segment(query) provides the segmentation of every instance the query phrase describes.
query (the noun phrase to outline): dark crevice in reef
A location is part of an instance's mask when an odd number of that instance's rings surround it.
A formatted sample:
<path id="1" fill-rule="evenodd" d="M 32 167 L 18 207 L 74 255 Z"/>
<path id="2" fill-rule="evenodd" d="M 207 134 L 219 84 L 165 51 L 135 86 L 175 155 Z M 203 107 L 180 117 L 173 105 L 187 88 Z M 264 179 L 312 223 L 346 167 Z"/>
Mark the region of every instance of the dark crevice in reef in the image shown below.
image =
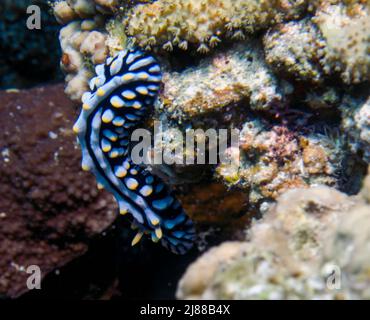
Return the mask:
<path id="1" fill-rule="evenodd" d="M 131 230 L 128 219 L 124 217 L 119 217 L 113 226 L 90 242 L 88 252 L 65 266 L 50 273 L 45 277 L 42 283 L 42 290 L 36 290 L 30 291 L 20 297 L 21 300 L 48 299 L 127 299 L 131 300 L 142 299 L 174 299 L 179 279 L 184 273 L 186 269 L 201 253 L 194 247 L 187 255 L 181 256 L 175 255 L 147 239 L 143 239 L 141 243 L 134 247 L 130 247 L 131 239 L 135 236 L 135 231 Z M 227 239 L 227 235 L 223 234 L 221 227 L 208 232 L 205 241 L 208 247 L 216 245 Z M 207 230 L 208 226 L 202 225 L 201 229 Z"/>

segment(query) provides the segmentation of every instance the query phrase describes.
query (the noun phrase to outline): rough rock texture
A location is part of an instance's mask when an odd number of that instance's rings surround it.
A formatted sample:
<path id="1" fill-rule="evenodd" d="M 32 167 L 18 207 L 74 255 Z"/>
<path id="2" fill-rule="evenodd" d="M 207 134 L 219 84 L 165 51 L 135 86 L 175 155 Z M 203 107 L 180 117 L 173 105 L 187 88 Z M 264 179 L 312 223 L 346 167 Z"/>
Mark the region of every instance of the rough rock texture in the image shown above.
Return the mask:
<path id="1" fill-rule="evenodd" d="M 270 202 L 276 199 L 280 194 L 289 189 L 321 184 L 331 186 L 340 187 L 344 178 L 343 171 L 345 167 L 344 163 L 349 154 L 343 142 L 313 131 L 308 133 L 297 130 L 292 130 L 289 126 L 279 125 L 268 127 L 258 120 L 252 120 L 245 123 L 240 134 L 240 161 L 233 161 L 229 164 L 220 164 L 216 170 L 216 175 L 222 179 L 228 186 L 237 186 L 249 193 L 249 201 L 251 205 L 266 206 Z"/>
<path id="2" fill-rule="evenodd" d="M 82 94 L 88 90 L 88 81 L 93 75 L 93 65 L 103 63 L 107 56 L 107 49 L 105 42 L 108 34 L 94 30 L 101 21 L 97 20 L 86 23 L 78 21 L 72 22 L 65 27 L 60 32 L 60 37 L 61 47 L 63 52 L 61 60 L 61 69 L 67 74 L 65 79 L 67 83 L 65 91 L 68 96 L 73 100 L 80 101 Z"/>
<path id="3" fill-rule="evenodd" d="M 109 193 L 98 193 L 93 177 L 80 170 L 80 152 L 76 144 L 72 126 L 75 117 L 73 105 L 63 93 L 63 86 L 58 85 L 23 91 L 1 92 L 0 120 L 1 124 L 0 145 L 0 296 L 15 297 L 27 290 L 25 269 L 30 265 L 35 264 L 40 266 L 43 276 L 83 253 L 87 250 L 90 237 L 98 234 L 111 225 L 116 216 L 115 203 Z"/>
<path id="4" fill-rule="evenodd" d="M 49 14 L 47 0 L 2 0 L 0 7 L 0 88 L 27 87 L 43 82 L 60 79 L 62 75 L 58 66 L 58 59 L 60 55 L 58 41 L 56 36 L 58 32 L 59 27 L 51 14 Z M 38 5 L 41 9 L 41 30 L 29 30 L 26 26 L 26 20 L 30 16 L 26 14 L 26 8 L 31 4 Z"/>
<path id="5" fill-rule="evenodd" d="M 224 267 L 232 262 L 235 258 L 239 256 L 241 251 L 247 246 L 244 242 L 223 242 L 220 246 L 212 248 L 205 253 L 189 267 L 179 283 L 179 289 L 177 294 L 177 298 L 182 299 L 198 299 L 201 294 L 205 291 L 215 275 L 218 269 Z"/>
<path id="6" fill-rule="evenodd" d="M 341 108 L 343 114 L 342 127 L 343 131 L 348 134 L 349 140 L 349 144 L 354 153 L 359 153 L 367 163 L 370 163 L 370 97 L 366 99 L 360 99 L 362 98 L 355 99 L 347 95 L 343 100 Z"/>
<path id="7" fill-rule="evenodd" d="M 324 55 L 325 41 L 321 39 L 315 26 L 310 19 L 306 19 L 296 22 L 290 22 L 285 24 L 281 24 L 267 32 L 264 37 L 264 41 L 266 57 L 266 62 L 273 67 L 275 71 L 286 75 L 296 80 L 317 83 L 323 81 L 323 71 L 319 62 L 323 57 L 319 55 Z"/>
<path id="8" fill-rule="evenodd" d="M 172 118 L 193 118 L 203 114 L 216 111 L 222 112 L 221 108 L 231 105 L 249 104 L 251 109 L 258 110 L 265 110 L 282 103 L 283 96 L 277 80 L 262 58 L 263 54 L 259 42 L 247 42 L 236 46 L 224 52 L 220 52 L 209 58 L 202 61 L 198 66 L 189 68 L 180 73 L 174 72 L 168 72 L 163 75 L 164 89 L 160 97 L 161 105 L 165 112 L 172 114 Z"/>
<path id="9" fill-rule="evenodd" d="M 342 79 L 346 83 L 358 83 L 370 80 L 370 4 L 359 5 L 349 8 L 344 5 L 325 5 L 319 10 L 313 20 L 318 27 L 326 43 L 324 64 L 324 71 L 328 74 L 339 73 Z"/>
<path id="10" fill-rule="evenodd" d="M 266 57 L 266 61 L 273 66 L 276 71 L 296 80 L 314 83 L 322 82 L 326 78 L 340 78 L 346 84 L 354 84 L 368 81 L 370 72 L 370 31 L 369 23 L 370 5 L 360 1 L 322 1 L 315 9 L 314 17 L 279 25 L 268 32 L 264 38 Z"/>
<path id="11" fill-rule="evenodd" d="M 123 10 L 127 7 L 137 3 L 136 1 L 96 0 L 72 0 L 70 1 L 56 1 L 52 3 L 53 11 L 58 22 L 64 25 L 60 32 L 59 36 L 62 52 L 60 63 L 61 68 L 66 75 L 65 80 L 67 84 L 66 89 L 67 95 L 74 101 L 81 102 L 82 95 L 88 88 L 88 82 L 93 75 L 94 66 L 103 63 L 108 55 L 113 55 L 117 52 L 126 48 L 126 42 L 127 38 L 124 32 L 124 26 L 119 22 L 113 19 L 110 19 L 113 14 Z"/>
<path id="12" fill-rule="evenodd" d="M 256 222 L 248 232 L 247 242 L 224 244 L 206 253 L 188 269 L 179 284 L 177 297 L 183 299 L 193 298 L 202 299 L 370 299 L 369 285 L 370 281 L 369 274 L 370 248 L 369 243 L 370 233 L 369 176 L 360 195 L 352 198 L 333 189 L 321 186 L 305 189 L 290 190 L 279 197 L 277 203 L 265 216 L 263 220 Z M 205 283 L 201 277 L 207 268 L 211 270 Z M 231 246 L 226 251 L 225 246 Z"/>

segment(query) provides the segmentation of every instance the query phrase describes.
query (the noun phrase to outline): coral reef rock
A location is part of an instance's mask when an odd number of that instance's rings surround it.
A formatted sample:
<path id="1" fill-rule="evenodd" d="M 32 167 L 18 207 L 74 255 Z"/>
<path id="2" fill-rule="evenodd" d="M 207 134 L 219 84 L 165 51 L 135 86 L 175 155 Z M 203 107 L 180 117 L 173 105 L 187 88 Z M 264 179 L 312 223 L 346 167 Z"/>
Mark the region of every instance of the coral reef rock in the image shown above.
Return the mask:
<path id="1" fill-rule="evenodd" d="M 327 74 L 339 73 L 345 83 L 357 83 L 370 80 L 370 3 L 362 5 L 358 4 L 356 6 L 349 8 L 343 4 L 322 6 L 313 19 L 314 23 L 317 25 L 326 43 L 325 50 L 325 57 L 323 62 L 324 70 Z"/>
<path id="2" fill-rule="evenodd" d="M 286 126 L 278 125 L 271 127 L 267 127 L 259 120 L 246 121 L 240 135 L 240 161 L 232 161 L 226 164 L 221 164 L 216 168 L 216 173 L 228 186 L 236 186 L 245 190 L 249 193 L 249 200 L 251 205 L 267 205 L 270 201 L 274 200 L 283 192 L 291 188 L 300 187 L 307 187 L 320 184 L 339 187 L 341 183 L 343 166 L 344 161 L 348 155 L 344 143 L 329 136 L 318 133 L 305 133 L 293 130 Z"/>
<path id="3" fill-rule="evenodd" d="M 157 47 L 171 52 L 175 46 L 184 50 L 193 48 L 200 53 L 206 53 L 219 44 L 224 38 L 243 39 L 248 35 L 282 21 L 292 19 L 297 19 L 305 9 L 307 4 L 305 0 L 292 1 L 272 0 L 264 0 L 260 1 L 252 0 L 184 0 L 180 1 L 174 0 L 159 0 L 151 4 L 135 6 L 128 14 L 126 21 L 128 34 L 134 37 L 139 46 L 146 48 Z"/>
<path id="4" fill-rule="evenodd" d="M 173 93 L 179 88 L 180 93 L 187 92 L 191 99 L 198 90 L 190 91 L 197 83 L 187 81 L 186 76 L 197 76 L 198 81 L 204 81 L 205 75 L 217 77 L 215 85 L 222 85 L 220 77 L 225 77 L 224 83 L 229 83 L 225 93 L 217 91 L 221 104 L 229 94 L 232 101 L 245 95 L 245 82 L 241 88 L 235 87 L 230 93 L 230 85 L 246 80 L 254 87 L 248 89 L 252 107 L 264 108 L 286 89 L 289 91 L 295 88 L 282 88 L 273 90 L 276 85 L 272 72 L 266 65 L 271 66 L 278 80 L 284 79 L 301 81 L 323 87 L 327 80 L 342 79 L 344 84 L 356 84 L 368 81 L 370 64 L 369 4 L 362 0 L 348 1 L 336 1 L 322 0 L 314 1 L 298 0 L 294 1 L 270 0 L 259 1 L 249 0 L 187 0 L 129 1 L 107 0 L 71 0 L 53 2 L 54 13 L 58 21 L 65 26 L 61 32 L 60 39 L 63 52 L 62 59 L 62 68 L 66 73 L 67 93 L 74 101 L 79 101 L 92 75 L 93 67 L 129 45 L 137 44 L 145 49 L 154 48 L 170 51 L 177 47 L 193 54 L 210 52 L 218 45 L 224 52 L 219 53 L 207 71 L 206 64 L 213 61 L 202 61 L 198 67 L 190 68 L 178 75 L 169 68 L 167 89 L 174 84 Z M 230 50 L 228 44 L 244 40 L 245 56 L 241 55 L 243 45 Z M 230 58 L 235 71 L 226 69 L 226 58 Z M 210 90 L 204 87 L 208 83 L 202 82 L 205 95 L 217 87 Z M 200 108 L 195 99 L 194 106 L 186 108 Z M 262 51 L 259 43 L 262 38 L 264 46 Z M 255 61 L 245 60 L 251 55 Z M 174 50 L 175 57 L 180 50 Z M 256 72 L 256 77 L 252 77 L 252 72 Z"/>
<path id="5" fill-rule="evenodd" d="M 290 190 L 279 197 L 277 202 L 261 220 L 256 222 L 249 231 L 246 242 L 225 243 L 208 251 L 190 266 L 179 283 L 177 297 L 183 299 L 370 299 L 370 282 L 369 272 L 370 264 L 370 222 L 369 185 L 370 169 L 362 191 L 358 196 L 350 197 L 331 188 L 323 186 Z M 212 270 L 205 276 L 204 270 Z"/>
<path id="6" fill-rule="evenodd" d="M 190 50 L 173 50 L 171 54 L 158 49 L 157 55 L 163 70 L 163 82 L 153 118 L 160 121 L 166 129 L 161 134 L 164 149 L 174 150 L 184 143 L 174 132 L 186 133 L 190 129 L 241 128 L 241 158 L 239 163 L 223 164 L 205 167 L 203 172 L 193 166 L 173 165 L 170 170 L 179 184 L 220 182 L 224 184 L 229 192 L 245 192 L 244 200 L 252 211 L 259 210 L 265 212 L 282 193 L 291 188 L 327 185 L 352 194 L 358 192 L 362 171 L 365 166 L 361 159 L 369 162 L 368 105 L 360 96 L 368 96 L 369 53 L 368 42 L 368 0 L 317 0 L 313 1 L 251 0 L 191 0 L 125 1 L 103 0 L 71 0 L 54 2 L 54 14 L 64 26 L 59 35 L 63 53 L 60 65 L 66 74 L 66 94 L 76 101 L 80 101 L 96 66 L 117 52 L 133 45 L 168 50 L 177 48 Z M 197 151 L 184 148 L 182 156 L 192 153 L 198 158 Z M 218 48 L 205 57 L 201 53 L 210 50 L 218 44 Z M 229 148 L 226 153 L 233 159 L 234 152 Z M 353 177 L 359 180 L 352 184 Z M 158 170 L 165 171 L 167 166 Z"/>
<path id="7" fill-rule="evenodd" d="M 271 29 L 264 37 L 264 45 L 266 56 L 266 62 L 272 66 L 276 72 L 280 72 L 296 80 L 305 81 L 316 83 L 323 81 L 323 74 L 322 67 L 319 61 L 323 58 L 325 45 L 325 41 L 321 39 L 314 24 L 308 18 L 297 22 L 291 22 L 279 25 L 275 28 Z"/>
<path id="8" fill-rule="evenodd" d="M 211 57 L 202 61 L 199 66 L 191 67 L 180 73 L 176 72 L 166 72 L 163 77 L 164 89 L 160 97 L 160 108 L 171 114 L 171 118 L 192 118 L 207 113 L 216 111 L 223 112 L 222 108 L 231 105 L 249 104 L 251 109 L 258 110 L 268 110 L 271 106 L 281 104 L 285 93 L 278 85 L 278 81 L 263 60 L 263 52 L 259 43 L 251 42 L 237 45 L 227 51 L 218 53 Z"/>
<path id="9" fill-rule="evenodd" d="M 103 14 L 107 16 L 110 16 L 119 12 L 127 9 L 139 3 L 149 3 L 154 0 L 55 0 L 52 4 L 52 6 L 55 17 L 60 24 L 65 24 L 74 20 L 84 19 L 88 19 L 93 17 L 98 14 Z"/>
<path id="10" fill-rule="evenodd" d="M 22 91 L 0 92 L 1 103 L 0 112 L 1 125 L 0 152 L 0 257 L 0 297 L 16 297 L 28 290 L 25 282 L 30 275 L 25 272 L 30 265 L 37 265 L 41 268 L 42 277 L 65 264 L 72 259 L 81 255 L 87 250 L 90 239 L 109 227 L 115 219 L 117 209 L 111 196 L 104 192 L 98 193 L 93 177 L 79 169 L 81 158 L 72 129 L 74 115 L 72 104 L 64 94 L 62 84 Z"/>
<path id="11" fill-rule="evenodd" d="M 311 82 L 315 84 L 322 82 L 326 78 L 339 76 L 345 84 L 354 84 L 370 80 L 370 16 L 370 7 L 359 3 L 353 4 L 347 4 L 343 3 L 331 4 L 327 1 L 322 1 L 316 10 L 314 17 L 278 25 L 274 28 L 269 30 L 264 37 L 266 60 L 276 71 L 296 80 Z"/>
<path id="12" fill-rule="evenodd" d="M 362 154 L 363 160 L 370 164 L 370 96 L 366 101 L 359 99 L 355 99 L 347 95 L 343 100 L 341 108 L 343 114 L 342 125 L 342 129 L 347 135 L 349 139 L 349 144 L 353 152 Z"/>
<path id="13" fill-rule="evenodd" d="M 66 75 L 65 79 L 67 84 L 66 91 L 67 95 L 74 101 L 81 102 L 82 95 L 88 88 L 88 83 L 93 75 L 94 66 L 103 63 L 107 57 L 112 55 L 126 48 L 126 42 L 127 38 L 124 31 L 124 25 L 117 19 L 111 18 L 116 14 L 135 4 L 149 1 L 129 1 L 107 0 L 69 0 L 67 1 L 56 1 L 52 3 L 53 12 L 58 22 L 64 25 L 60 32 L 59 39 L 62 48 L 61 67 Z"/>
<path id="14" fill-rule="evenodd" d="M 61 67 L 63 71 L 67 73 L 66 78 L 67 86 L 65 90 L 66 94 L 73 100 L 80 101 L 81 98 L 84 92 L 88 91 L 88 81 L 93 75 L 93 65 L 103 63 L 107 56 L 107 48 L 105 44 L 107 34 L 103 32 L 98 32 L 92 28 L 96 26 L 96 22 L 92 22 L 86 25 L 84 22 L 74 21 L 63 28 L 60 32 L 60 40 L 63 53 L 61 61 Z"/>

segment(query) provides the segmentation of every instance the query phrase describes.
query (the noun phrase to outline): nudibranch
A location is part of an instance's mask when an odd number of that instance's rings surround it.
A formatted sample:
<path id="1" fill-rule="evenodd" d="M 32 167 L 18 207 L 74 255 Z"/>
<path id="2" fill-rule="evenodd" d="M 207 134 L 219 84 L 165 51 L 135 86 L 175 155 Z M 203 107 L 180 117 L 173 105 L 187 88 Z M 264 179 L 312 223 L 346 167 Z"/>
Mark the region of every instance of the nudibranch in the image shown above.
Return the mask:
<path id="1" fill-rule="evenodd" d="M 192 247 L 195 237 L 195 229 L 192 221 L 185 213 L 180 203 L 162 181 L 141 165 L 134 164 L 129 155 L 129 139 L 133 129 L 137 128 L 150 113 L 159 91 L 162 77 L 160 66 L 154 57 L 143 51 L 135 48 L 119 52 L 115 57 L 109 57 L 104 64 L 95 67 L 96 75 L 90 82 L 91 91 L 84 94 L 82 98 L 83 105 L 80 115 L 73 128 L 78 137 L 82 152 L 82 166 L 83 170 L 92 172 L 96 177 L 99 188 L 104 188 L 113 194 L 119 206 L 120 214 L 130 217 L 133 227 L 139 231 L 132 241 L 132 245 L 137 244 L 145 233 L 155 242 L 161 242 L 163 246 L 178 254 L 184 254 Z"/>

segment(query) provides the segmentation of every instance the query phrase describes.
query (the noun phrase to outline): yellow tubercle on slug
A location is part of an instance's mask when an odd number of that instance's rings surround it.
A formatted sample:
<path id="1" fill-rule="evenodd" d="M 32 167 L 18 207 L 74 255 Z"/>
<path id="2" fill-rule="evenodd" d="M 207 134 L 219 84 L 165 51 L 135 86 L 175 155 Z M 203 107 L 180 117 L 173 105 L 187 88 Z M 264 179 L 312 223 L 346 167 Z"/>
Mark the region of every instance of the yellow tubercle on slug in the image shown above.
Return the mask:
<path id="1" fill-rule="evenodd" d="M 123 104 L 118 102 L 119 101 L 112 101 L 111 103 L 114 108 L 119 108 L 123 107 Z"/>
<path id="2" fill-rule="evenodd" d="M 116 158 L 120 155 L 119 154 L 117 151 L 112 151 L 109 156 L 110 156 L 111 159 L 115 159 Z"/>
<path id="3" fill-rule="evenodd" d="M 139 243 L 142 238 L 143 234 L 142 232 L 138 232 L 132 241 L 131 245 L 134 246 Z"/>
<path id="4" fill-rule="evenodd" d="M 80 128 L 76 125 L 74 125 L 73 128 L 73 132 L 76 134 L 80 133 Z"/>
<path id="5" fill-rule="evenodd" d="M 123 81 L 129 81 L 134 79 L 134 75 L 130 73 L 123 75 L 122 78 Z"/>
<path id="6" fill-rule="evenodd" d="M 82 164 L 82 170 L 85 171 L 86 171 L 86 172 L 91 170 L 91 167 L 90 166 L 86 164 Z"/>
<path id="7" fill-rule="evenodd" d="M 106 93 L 102 88 L 99 88 L 97 91 L 97 95 L 100 97 L 104 96 Z"/>
<path id="8" fill-rule="evenodd" d="M 126 208 L 122 208 L 122 210 L 121 208 L 119 212 L 120 214 L 121 215 L 125 215 L 129 212 L 128 211 Z"/>
<path id="9" fill-rule="evenodd" d="M 112 147 L 110 146 L 112 145 L 106 145 L 102 147 L 103 152 L 108 153 L 106 152 L 110 152 Z"/>
<path id="10" fill-rule="evenodd" d="M 150 196 L 153 192 L 153 188 L 150 186 L 144 186 L 140 191 L 141 194 L 146 197 Z"/>
<path id="11" fill-rule="evenodd" d="M 157 218 L 154 218 L 150 219 L 150 221 L 153 226 L 157 226 L 160 222 L 161 221 Z"/>
<path id="12" fill-rule="evenodd" d="M 163 237 L 163 233 L 161 228 L 156 228 L 155 231 L 156 236 L 159 240 Z"/>
<path id="13" fill-rule="evenodd" d="M 128 179 L 127 179 L 126 183 L 127 187 L 131 190 L 136 190 L 139 185 L 138 181 L 134 180 L 136 179 L 130 178 Z"/>

